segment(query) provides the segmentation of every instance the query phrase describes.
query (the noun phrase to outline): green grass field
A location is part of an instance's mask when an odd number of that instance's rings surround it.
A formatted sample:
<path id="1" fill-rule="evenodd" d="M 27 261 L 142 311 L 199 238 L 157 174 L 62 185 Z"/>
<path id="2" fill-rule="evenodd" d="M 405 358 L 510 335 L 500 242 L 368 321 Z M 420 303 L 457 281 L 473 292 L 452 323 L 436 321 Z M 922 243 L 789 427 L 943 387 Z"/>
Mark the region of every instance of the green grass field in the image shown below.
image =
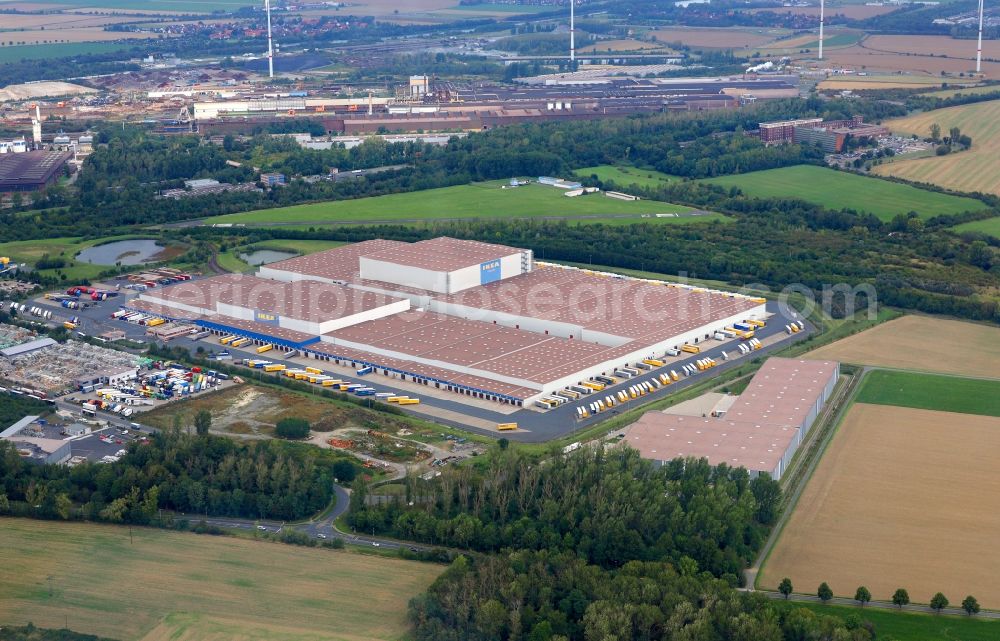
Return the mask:
<path id="1" fill-rule="evenodd" d="M 0 256 L 10 257 L 12 261 L 32 265 L 46 253 L 53 258 L 63 257 L 68 265 L 60 270 L 42 270 L 38 273 L 45 275 L 52 275 L 59 271 L 66 274 L 69 280 L 89 279 L 96 278 L 98 274 L 108 269 L 108 266 L 77 262 L 74 257 L 82 250 L 98 244 L 120 239 L 114 238 L 94 239 L 82 242 L 79 238 L 55 238 L 26 241 L 14 241 L 0 244 Z"/>
<path id="2" fill-rule="evenodd" d="M 1000 380 L 975 379 L 890 370 L 875 370 L 868 373 L 857 397 L 857 402 L 1000 417 Z"/>
<path id="3" fill-rule="evenodd" d="M 874 625 L 878 639 L 891 639 L 895 641 L 994 641 L 1000 637 L 1000 621 L 972 617 L 904 612 L 897 612 L 876 609 L 813 603 L 793 603 L 777 602 L 778 606 L 790 608 L 802 607 L 819 614 L 837 617 L 843 619 L 856 616 L 869 621 Z"/>
<path id="4" fill-rule="evenodd" d="M 0 600 L 3 623 L 21 625 L 30 621 L 39 626 L 61 629 L 67 622 L 72 630 L 124 640 L 210 639 L 214 641 L 308 639 L 312 641 L 357 641 L 396 640 L 406 635 L 406 601 L 421 592 L 444 569 L 440 566 L 384 557 L 258 541 L 248 538 L 218 537 L 133 527 L 117 526 L 4 518 L 0 527 Z"/>
<path id="5" fill-rule="evenodd" d="M 978 200 L 929 191 L 907 185 L 811 165 L 799 165 L 790 167 L 705 179 L 707 182 L 727 187 L 736 186 L 749 196 L 762 198 L 779 197 L 795 197 L 833 209 L 849 208 L 870 213 L 885 221 L 891 220 L 894 216 L 915 211 L 923 218 L 985 209 L 986 205 Z"/>
<path id="6" fill-rule="evenodd" d="M 576 177 L 585 178 L 595 175 L 603 182 L 612 181 L 620 186 L 627 186 L 635 184 L 645 188 L 656 188 L 671 182 L 677 182 L 681 178 L 651 169 L 642 169 L 625 166 L 601 165 L 579 169 L 575 171 Z"/>
<path id="7" fill-rule="evenodd" d="M 219 216 L 206 219 L 205 224 L 232 223 L 263 225 L 278 223 L 317 224 L 397 222 L 417 223 L 428 220 L 478 218 L 548 218 L 584 222 L 653 222 L 692 222 L 724 218 L 720 216 L 655 218 L 644 219 L 644 215 L 683 213 L 693 211 L 688 206 L 652 201 L 622 201 L 595 194 L 568 198 L 561 189 L 535 184 L 512 189 L 500 189 L 506 181 L 480 183 L 350 200 L 301 205 Z"/>
<path id="8" fill-rule="evenodd" d="M 53 258 L 62 258 L 67 262 L 64 268 L 39 270 L 39 274 L 47 276 L 59 276 L 65 273 L 67 281 L 91 280 L 97 278 L 99 274 L 112 268 L 112 266 L 78 262 L 75 257 L 81 251 L 93 246 L 138 237 L 126 235 L 112 237 L 83 240 L 79 238 L 58 238 L 0 243 L 0 256 L 6 256 L 19 263 L 23 262 L 32 265 L 46 254 Z M 150 236 L 138 236 L 143 239 Z"/>
<path id="9" fill-rule="evenodd" d="M 286 239 L 274 239 L 254 243 L 249 250 L 268 249 L 279 251 L 287 251 L 302 254 L 312 253 L 342 246 L 348 243 L 337 241 Z"/>
<path id="10" fill-rule="evenodd" d="M 1000 216 L 986 219 L 975 221 L 958 225 L 952 228 L 958 232 L 963 232 L 968 231 L 977 232 L 1000 238 Z"/>
<path id="11" fill-rule="evenodd" d="M 32 60 L 65 57 L 86 54 L 96 54 L 127 50 L 134 46 L 139 46 L 142 41 L 136 40 L 132 42 L 125 43 L 107 42 L 88 42 L 6 46 L 0 47 L 0 64 L 14 62 L 26 59 Z M 14 34 L 0 34 L 0 36 L 6 35 L 10 38 L 17 38 Z M 4 5 L 0 3 L 0 10 Z M 128 35 L 123 33 L 123 38 Z"/>

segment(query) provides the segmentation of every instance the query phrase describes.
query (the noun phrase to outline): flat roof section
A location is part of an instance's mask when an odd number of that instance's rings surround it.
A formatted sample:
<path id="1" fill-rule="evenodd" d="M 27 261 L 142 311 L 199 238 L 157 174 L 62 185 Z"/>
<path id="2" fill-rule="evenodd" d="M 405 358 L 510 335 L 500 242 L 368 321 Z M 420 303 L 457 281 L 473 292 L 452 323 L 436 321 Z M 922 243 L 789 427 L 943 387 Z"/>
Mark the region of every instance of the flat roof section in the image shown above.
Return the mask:
<path id="1" fill-rule="evenodd" d="M 734 467 L 744 467 L 750 470 L 770 472 L 776 468 L 790 446 L 798 436 L 797 427 L 761 424 L 745 421 L 672 415 L 659 412 L 646 412 L 630 429 L 625 441 L 640 452 L 641 457 L 651 460 L 665 461 L 683 457 L 706 458 L 711 465 L 725 463 Z"/>
<path id="2" fill-rule="evenodd" d="M 352 361 L 369 363 L 379 368 L 385 368 L 421 377 L 476 389 L 489 393 L 504 395 L 519 399 L 525 399 L 537 394 L 538 390 L 468 374 L 464 374 L 443 368 L 403 359 L 385 356 L 365 351 L 324 342 L 312 343 L 306 348 L 310 351 Z"/>
<path id="3" fill-rule="evenodd" d="M 218 301 L 222 303 L 265 312 L 288 318 L 318 323 L 350 316 L 398 302 L 404 299 L 355 289 L 342 285 L 310 280 L 288 282 L 249 277 L 253 280 L 244 280 L 220 293 Z"/>
<path id="4" fill-rule="evenodd" d="M 27 151 L 29 152 L 0 154 L 0 187 L 35 186 L 43 185 L 50 181 L 53 177 L 66 163 L 74 155 L 70 152 L 50 151 Z"/>
<path id="5" fill-rule="evenodd" d="M 136 297 L 123 306 L 125 307 L 175 320 L 195 320 L 203 316 L 177 308 L 168 306 L 137 298 Z"/>
<path id="6" fill-rule="evenodd" d="M 449 272 L 520 253 L 520 249 L 501 245 L 446 237 L 440 237 L 405 245 L 401 247 L 394 247 L 385 251 L 365 255 L 366 258 L 432 271 Z"/>
<path id="7" fill-rule="evenodd" d="M 816 361 L 773 357 L 767 360 L 726 414 L 727 418 L 798 426 L 802 424 L 831 379 L 839 370 L 839 364 L 832 361 Z"/>
<path id="8" fill-rule="evenodd" d="M 331 280 L 350 281 L 360 278 L 359 257 L 401 247 L 408 247 L 412 244 L 392 240 L 374 239 L 305 255 L 273 263 L 263 266 L 269 269 L 296 273 Z"/>
<path id="9" fill-rule="evenodd" d="M 168 306 L 172 303 L 177 303 L 199 308 L 214 310 L 216 301 L 232 289 L 238 287 L 251 288 L 256 282 L 263 285 L 271 282 L 252 276 L 241 274 L 226 274 L 207 278 L 184 281 L 161 288 L 150 289 L 140 294 L 140 300 L 161 304 Z"/>
<path id="10" fill-rule="evenodd" d="M 654 343 L 708 324 L 714 320 L 747 312 L 761 304 L 741 296 L 692 288 L 602 276 L 581 270 L 541 266 L 531 272 L 454 294 L 436 297 L 437 301 L 520 316 L 569 324 L 623 338 Z"/>

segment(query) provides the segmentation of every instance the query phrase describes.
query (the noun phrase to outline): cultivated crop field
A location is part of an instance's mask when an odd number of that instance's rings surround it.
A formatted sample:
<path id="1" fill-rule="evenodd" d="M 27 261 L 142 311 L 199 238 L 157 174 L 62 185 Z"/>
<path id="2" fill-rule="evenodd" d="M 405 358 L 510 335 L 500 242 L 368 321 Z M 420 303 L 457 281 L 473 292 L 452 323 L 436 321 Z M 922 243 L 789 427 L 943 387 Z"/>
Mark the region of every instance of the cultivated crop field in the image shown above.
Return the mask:
<path id="1" fill-rule="evenodd" d="M 142 44 L 138 41 L 134 42 L 123 41 L 125 42 L 76 42 L 68 43 L 20 45 L 0 47 L 0 64 L 19 61 L 23 59 L 42 59 L 63 57 L 86 54 L 97 54 L 125 50 Z M 118 33 L 116 39 L 120 39 L 124 34 Z M 20 38 L 9 38 L 13 40 L 20 40 Z"/>
<path id="2" fill-rule="evenodd" d="M 1000 451 L 1000 418 L 878 405 L 856 404 L 849 410 L 792 513 L 759 577 L 760 586 L 774 589 L 783 577 L 789 577 L 798 591 L 814 593 L 820 582 L 827 582 L 836 595 L 851 597 L 858 585 L 867 585 L 875 599 L 889 600 L 896 588 L 905 587 L 914 602 L 927 603 L 935 592 L 942 591 L 954 604 L 970 593 L 986 608 L 1000 607 L 1000 584 L 988 569 L 1000 565 L 1000 546 L 996 546 L 996 532 L 1000 530 L 1000 468 L 995 464 Z"/>
<path id="3" fill-rule="evenodd" d="M 997 365 L 1000 361 L 1000 328 L 967 322 L 921 316 L 907 315 L 890 321 L 809 352 L 804 358 L 823 360 L 827 359 L 856 364 L 991 378 L 1000 378 Z"/>
<path id="4" fill-rule="evenodd" d="M 892 131 L 924 137 L 929 135 L 931 124 L 938 124 L 945 133 L 952 127 L 957 126 L 966 134 L 972 137 L 973 145 L 969 150 L 948 155 L 909 160 L 901 159 L 877 167 L 875 172 L 914 181 L 930 183 L 961 191 L 1000 194 L 1000 169 L 995 161 L 1000 150 L 1000 99 L 980 103 L 929 111 L 898 119 L 890 120 L 885 123 Z"/>
<path id="5" fill-rule="evenodd" d="M 939 77 L 910 74 L 885 74 L 881 75 L 835 77 L 819 82 L 818 89 L 842 90 L 846 89 L 853 90 L 867 89 L 928 88 L 942 85 Z"/>
<path id="6" fill-rule="evenodd" d="M 134 527 L 132 544 L 127 527 L 80 523 L 64 523 L 4 518 L 0 532 L 0 607 L 5 623 L 61 628 L 68 622 L 73 630 L 119 639 L 193 639 L 218 641 L 299 639 L 339 641 L 396 640 L 407 630 L 405 615 L 407 601 L 426 588 L 443 569 L 439 566 L 396 559 L 226 537 L 215 537 Z"/>
<path id="7" fill-rule="evenodd" d="M 761 198 L 780 197 L 795 197 L 833 209 L 849 208 L 870 213 L 885 221 L 891 220 L 894 216 L 915 211 L 925 218 L 941 215 L 983 210 L 987 206 L 978 200 L 927 191 L 910 186 L 812 165 L 800 165 L 790 167 L 705 179 L 705 181 L 726 187 L 736 186 L 748 195 Z"/>
<path id="8" fill-rule="evenodd" d="M 317 224 L 399 222 L 419 223 L 424 220 L 478 218 L 539 218 L 564 219 L 573 222 L 647 222 L 642 216 L 673 213 L 684 214 L 692 211 L 690 207 L 654 201 L 621 201 L 597 193 L 571 198 L 564 196 L 564 190 L 553 187 L 533 184 L 511 189 L 499 188 L 508 181 L 489 182 L 349 200 L 295 206 L 219 216 L 207 219 L 205 223 L 284 224 Z M 717 215 L 652 219 L 648 222 L 692 222 L 723 218 Z"/>
<path id="9" fill-rule="evenodd" d="M 1000 239 L 1000 217 L 995 217 L 987 219 L 965 223 L 953 227 L 954 230 L 959 232 L 970 231 L 977 232 L 990 235 Z"/>
<path id="10" fill-rule="evenodd" d="M 871 48 L 870 38 L 854 46 L 832 50 L 824 56 L 825 66 L 839 66 L 861 70 L 888 72 L 912 72 L 930 75 L 939 75 L 943 72 L 954 74 L 972 71 L 975 66 L 975 40 L 957 41 L 961 43 L 971 43 L 971 48 L 964 51 L 961 57 L 940 57 L 934 49 L 918 54 Z M 987 78 L 1000 78 L 1000 63 L 983 60 L 982 71 Z M 921 36 L 880 36 L 878 37 L 909 39 Z M 951 39 L 944 36 L 930 36 L 934 38 L 942 38 L 942 42 Z"/>
<path id="11" fill-rule="evenodd" d="M 981 379 L 947 376 L 902 371 L 874 370 L 865 375 L 864 383 L 856 398 L 857 402 L 864 403 L 946 411 L 1000 417 L 1000 380 Z"/>
<path id="12" fill-rule="evenodd" d="M 255 3 L 248 0 L 32 0 L 37 5 L 56 5 L 60 8 L 85 8 L 97 11 L 134 10 L 142 11 L 146 13 L 157 12 L 163 12 L 168 14 L 181 13 L 209 13 L 215 11 L 233 11 L 242 7 L 251 6 Z M 9 3 L 4 0 L 0 0 L 0 8 Z M 12 4 L 21 4 L 15 0 Z"/>
<path id="13" fill-rule="evenodd" d="M 680 42 L 693 47 L 716 48 L 748 48 L 761 46 L 786 35 L 788 31 L 777 29 L 742 29 L 720 28 L 704 28 L 682 27 L 684 28 L 660 29 L 648 32 L 646 36 L 655 37 L 657 42 L 666 43 Z"/>
<path id="14" fill-rule="evenodd" d="M 656 188 L 671 182 L 680 181 L 679 177 L 650 169 L 643 169 L 626 166 L 601 165 L 583 168 L 575 171 L 576 176 L 580 178 L 587 178 L 595 174 L 600 181 L 612 181 L 621 186 L 628 186 L 634 184 L 647 188 Z"/>

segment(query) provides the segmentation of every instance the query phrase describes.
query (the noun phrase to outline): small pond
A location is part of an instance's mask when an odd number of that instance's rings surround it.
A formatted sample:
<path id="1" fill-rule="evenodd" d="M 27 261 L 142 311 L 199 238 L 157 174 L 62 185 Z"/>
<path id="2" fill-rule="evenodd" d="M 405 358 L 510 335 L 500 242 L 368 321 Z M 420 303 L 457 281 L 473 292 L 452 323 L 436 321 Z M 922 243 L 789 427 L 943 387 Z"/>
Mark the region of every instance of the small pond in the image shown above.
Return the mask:
<path id="1" fill-rule="evenodd" d="M 250 253 L 241 253 L 239 257 L 250 265 L 257 266 L 267 264 L 295 257 L 297 254 L 289 252 L 266 249 L 256 250 Z"/>
<path id="2" fill-rule="evenodd" d="M 156 255 L 165 248 L 155 240 L 147 239 L 135 239 L 118 241 L 94 246 L 83 250 L 76 257 L 78 261 L 94 264 L 114 266 L 118 263 L 125 265 L 135 265 L 152 261 Z"/>

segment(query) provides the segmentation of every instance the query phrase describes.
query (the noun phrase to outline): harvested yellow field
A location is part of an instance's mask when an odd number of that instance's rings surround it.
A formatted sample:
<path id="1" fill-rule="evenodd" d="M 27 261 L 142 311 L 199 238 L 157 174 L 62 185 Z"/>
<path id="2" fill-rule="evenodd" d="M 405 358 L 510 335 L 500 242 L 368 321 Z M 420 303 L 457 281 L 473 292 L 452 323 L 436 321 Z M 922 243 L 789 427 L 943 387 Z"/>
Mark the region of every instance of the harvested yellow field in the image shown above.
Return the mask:
<path id="1" fill-rule="evenodd" d="M 744 48 L 757 47 L 781 37 L 787 33 L 779 30 L 769 29 L 759 29 L 751 30 L 720 28 L 686 28 L 662 29 L 648 32 L 647 36 L 655 37 L 657 42 L 664 43 L 680 42 L 693 47 L 720 48 Z"/>
<path id="2" fill-rule="evenodd" d="M 96 42 L 158 38 L 159 34 L 143 32 L 126 32 L 106 31 L 99 27 L 73 27 L 51 30 L 33 30 L 10 32 L 0 32 L 0 39 L 4 42 L 12 42 L 18 45 L 88 42 Z"/>
<path id="3" fill-rule="evenodd" d="M 896 35 L 872 35 L 865 39 L 864 46 L 869 49 L 878 51 L 964 58 L 974 61 L 976 52 L 976 41 L 972 39 L 957 39 L 946 36 Z M 987 59 L 1000 59 L 1000 40 L 991 40 L 983 39 L 983 57 Z"/>
<path id="4" fill-rule="evenodd" d="M 896 588 L 906 587 L 913 601 L 926 603 L 939 590 L 955 602 L 972 593 L 986 609 L 1000 607 L 1000 584 L 989 569 L 1000 565 L 1000 549 L 995 540 L 1000 527 L 1000 471 L 995 462 L 1000 453 L 1000 418 L 856 403 L 848 413 L 797 504 L 759 578 L 760 587 L 773 588 L 786 576 L 800 592 L 812 592 L 825 580 L 836 595 L 851 597 L 859 584 L 868 587 L 875 599 L 889 600 Z"/>
<path id="5" fill-rule="evenodd" d="M 1000 379 L 1000 328 L 966 322 L 920 316 L 908 315 L 890 321 L 809 352 L 803 357 L 820 360 L 835 360 L 846 363 Z"/>
<path id="6" fill-rule="evenodd" d="M 613 51 L 611 52 L 628 51 L 653 50 L 664 49 L 663 44 L 654 42 L 647 42 L 631 39 L 617 39 L 613 40 L 602 40 L 578 50 L 579 53 L 589 53 Z"/>
<path id="7" fill-rule="evenodd" d="M 133 17 L 84 15 L 69 13 L 47 14 L 5 14 L 2 23 L 2 30 L 7 31 L 26 29 L 32 30 L 42 28 L 46 31 L 51 31 L 69 28 L 92 27 L 141 21 L 141 18 Z M 9 5 L 0 5 L 3 9 Z"/>
<path id="8" fill-rule="evenodd" d="M 929 111 L 899 119 L 889 120 L 885 124 L 895 132 L 925 136 L 929 135 L 931 125 L 937 123 L 945 136 L 951 127 L 957 126 L 966 134 L 972 137 L 973 145 L 970 150 L 948 155 L 909 160 L 899 159 L 877 167 L 876 173 L 921 182 L 925 182 L 960 191 L 1000 194 L 1000 168 L 995 160 L 1000 149 L 1000 99 L 979 103 Z"/>
<path id="9" fill-rule="evenodd" d="M 823 89 L 841 90 L 876 89 L 919 88 L 926 88 L 941 85 L 940 77 L 917 75 L 892 74 L 894 75 L 842 76 L 834 76 L 819 83 L 818 88 Z"/>
<path id="10" fill-rule="evenodd" d="M 859 5 L 833 6 L 827 5 L 825 9 L 828 20 L 837 15 L 842 15 L 851 19 L 860 20 L 895 11 L 899 6 L 887 5 L 879 6 Z M 795 7 L 776 7 L 756 8 L 745 10 L 749 13 L 771 12 L 780 15 L 802 15 L 818 17 L 821 9 L 817 6 Z"/>
<path id="11" fill-rule="evenodd" d="M 4 623 L 61 628 L 68 617 L 74 630 L 119 639 L 210 639 L 215 641 L 307 639 L 311 641 L 390 641 L 404 636 L 408 627 L 405 617 L 407 601 L 425 589 L 442 570 L 441 566 L 376 556 L 227 537 L 215 537 L 144 528 L 133 528 L 134 544 L 125 526 L 4 519 L 0 527 L 0 608 Z"/>
<path id="12" fill-rule="evenodd" d="M 835 66 L 888 73 L 903 72 L 920 73 L 930 75 L 940 75 L 942 71 L 953 74 L 974 70 L 975 42 L 971 40 L 973 49 L 962 58 L 940 57 L 927 53 L 919 55 L 867 48 L 870 39 L 866 39 L 863 44 L 843 48 L 831 49 L 825 54 L 823 67 Z M 1000 78 L 1000 63 L 983 60 L 982 71 L 987 78 Z"/>

